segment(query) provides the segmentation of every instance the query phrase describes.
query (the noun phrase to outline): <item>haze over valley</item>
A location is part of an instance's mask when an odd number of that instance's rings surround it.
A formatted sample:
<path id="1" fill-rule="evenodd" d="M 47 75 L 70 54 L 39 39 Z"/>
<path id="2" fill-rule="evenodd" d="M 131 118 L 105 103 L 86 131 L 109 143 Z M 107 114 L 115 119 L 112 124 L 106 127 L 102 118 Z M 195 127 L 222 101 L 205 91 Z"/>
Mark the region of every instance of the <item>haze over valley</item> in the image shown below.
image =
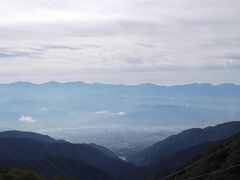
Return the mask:
<path id="1" fill-rule="evenodd" d="M 30 0 L 0 0 L 0 180 L 171 180 L 240 180 L 240 26 L 240 0 L 234 0 Z"/>
<path id="2" fill-rule="evenodd" d="M 16 83 L 0 85 L 1 106 L 0 116 L 1 126 L 2 130 L 9 130 L 13 129 L 37 132 L 50 135 L 58 139 L 63 139 L 77 143 L 95 143 L 105 146 L 118 153 L 132 152 L 140 150 L 170 135 L 192 127 L 204 127 L 230 121 L 234 121 L 239 120 L 240 114 L 240 86 L 233 84 L 212 85 L 210 84 L 194 84 L 174 86 L 162 86 L 151 84 L 130 85 L 90 84 L 79 82 L 64 83 L 52 82 L 41 84 L 36 84 L 24 82 L 18 82 Z"/>

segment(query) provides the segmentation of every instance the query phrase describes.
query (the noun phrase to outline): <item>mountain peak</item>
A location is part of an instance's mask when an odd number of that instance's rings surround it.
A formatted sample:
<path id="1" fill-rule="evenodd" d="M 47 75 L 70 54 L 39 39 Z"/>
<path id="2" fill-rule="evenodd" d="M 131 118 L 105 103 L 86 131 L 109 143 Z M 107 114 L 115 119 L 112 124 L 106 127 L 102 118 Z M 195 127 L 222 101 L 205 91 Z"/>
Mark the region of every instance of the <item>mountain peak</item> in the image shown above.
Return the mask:
<path id="1" fill-rule="evenodd" d="M 56 140 L 47 135 L 44 135 L 32 132 L 20 131 L 14 130 L 10 130 L 12 131 L 6 131 L 0 132 L 0 139 L 10 138 L 19 139 L 31 139 L 36 140 L 42 142 L 52 143 L 53 142 L 57 142 Z"/>

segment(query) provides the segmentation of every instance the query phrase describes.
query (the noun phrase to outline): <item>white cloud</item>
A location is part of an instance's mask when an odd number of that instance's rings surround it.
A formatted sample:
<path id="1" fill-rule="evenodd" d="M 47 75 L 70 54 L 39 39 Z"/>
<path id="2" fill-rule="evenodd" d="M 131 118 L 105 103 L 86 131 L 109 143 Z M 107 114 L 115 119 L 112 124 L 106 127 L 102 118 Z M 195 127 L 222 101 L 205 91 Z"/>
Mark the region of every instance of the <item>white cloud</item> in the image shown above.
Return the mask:
<path id="1" fill-rule="evenodd" d="M 109 112 L 107 111 L 99 111 L 95 112 L 95 114 L 109 114 Z"/>
<path id="2" fill-rule="evenodd" d="M 118 112 L 117 114 L 121 116 L 125 115 L 127 113 L 123 112 Z"/>
<path id="3" fill-rule="evenodd" d="M 46 111 L 50 110 L 49 109 L 45 107 L 42 107 L 40 110 L 45 112 Z"/>
<path id="4" fill-rule="evenodd" d="M 34 119 L 32 118 L 34 117 L 22 115 L 19 120 L 21 123 L 28 124 L 34 123 L 36 120 Z"/>
<path id="5" fill-rule="evenodd" d="M 96 113 L 94 114 L 103 115 L 112 115 L 123 116 L 127 113 L 123 112 L 116 112 L 102 111 L 93 112 Z"/>

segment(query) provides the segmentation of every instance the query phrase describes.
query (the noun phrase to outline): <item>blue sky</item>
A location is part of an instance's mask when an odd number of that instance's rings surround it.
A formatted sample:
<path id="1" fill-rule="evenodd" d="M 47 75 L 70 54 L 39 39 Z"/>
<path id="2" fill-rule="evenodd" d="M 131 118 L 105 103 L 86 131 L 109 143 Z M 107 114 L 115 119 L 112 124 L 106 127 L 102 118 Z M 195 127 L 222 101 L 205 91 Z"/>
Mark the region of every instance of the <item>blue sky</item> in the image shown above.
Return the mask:
<path id="1" fill-rule="evenodd" d="M 63 82 L 68 81 L 78 81 L 134 84 L 148 82 L 160 84 L 180 84 L 196 82 L 207 82 L 215 84 L 229 82 L 240 83 L 240 4 L 240 0 L 119 0 L 4 0 L 0 0 L 0 82 L 26 81 L 43 82 L 54 80 Z"/>

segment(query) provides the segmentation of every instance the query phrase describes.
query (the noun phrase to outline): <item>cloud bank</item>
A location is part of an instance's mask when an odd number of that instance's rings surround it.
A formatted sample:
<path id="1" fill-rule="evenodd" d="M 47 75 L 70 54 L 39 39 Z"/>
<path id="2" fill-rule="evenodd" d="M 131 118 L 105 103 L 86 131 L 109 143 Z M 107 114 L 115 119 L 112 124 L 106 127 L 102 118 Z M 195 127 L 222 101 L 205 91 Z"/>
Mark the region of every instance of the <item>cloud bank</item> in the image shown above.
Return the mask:
<path id="1" fill-rule="evenodd" d="M 171 83 L 175 76 L 177 82 L 208 81 L 213 83 L 226 82 L 230 81 L 239 83 L 240 67 L 240 55 L 239 51 L 240 45 L 240 1 L 236 0 L 181 0 L 129 0 L 87 0 L 78 1 L 72 0 L 24 0 L 20 1 L 14 0 L 1 0 L 0 5 L 0 81 L 8 81 L 25 80 L 39 82 L 50 80 L 66 81 L 81 80 L 90 82 L 99 81 L 122 83 L 136 83 L 144 81 Z M 206 73 L 214 78 L 209 80 L 206 75 L 198 76 Z M 183 78 L 178 78 L 181 73 Z"/>

